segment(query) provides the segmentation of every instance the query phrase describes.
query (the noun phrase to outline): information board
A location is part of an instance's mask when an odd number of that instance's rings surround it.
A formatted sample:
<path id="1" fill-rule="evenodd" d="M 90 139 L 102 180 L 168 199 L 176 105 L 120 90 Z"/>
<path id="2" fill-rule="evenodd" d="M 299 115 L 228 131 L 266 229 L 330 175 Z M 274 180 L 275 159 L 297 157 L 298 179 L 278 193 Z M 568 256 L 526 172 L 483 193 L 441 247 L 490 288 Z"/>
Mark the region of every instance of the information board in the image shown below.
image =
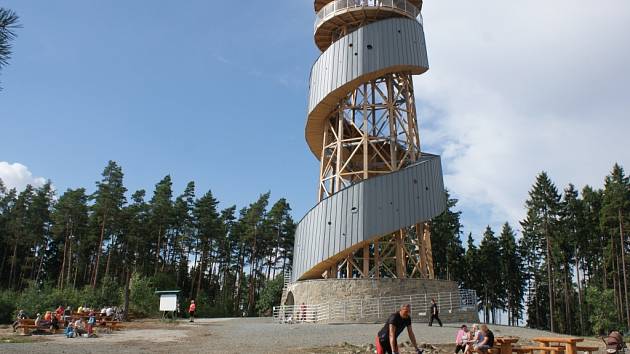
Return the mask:
<path id="1" fill-rule="evenodd" d="M 176 311 L 177 309 L 177 295 L 175 294 L 161 294 L 160 297 L 160 311 Z"/>

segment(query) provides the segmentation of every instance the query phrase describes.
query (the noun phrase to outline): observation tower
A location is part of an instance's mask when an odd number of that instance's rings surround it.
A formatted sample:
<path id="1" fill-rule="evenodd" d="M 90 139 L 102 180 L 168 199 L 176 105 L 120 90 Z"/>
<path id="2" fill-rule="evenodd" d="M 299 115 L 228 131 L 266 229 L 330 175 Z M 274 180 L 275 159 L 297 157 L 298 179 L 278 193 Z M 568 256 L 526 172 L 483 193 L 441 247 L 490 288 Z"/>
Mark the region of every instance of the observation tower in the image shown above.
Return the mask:
<path id="1" fill-rule="evenodd" d="M 435 281 L 431 244 L 431 219 L 445 211 L 446 201 L 440 157 L 422 151 L 419 124 L 413 87 L 413 76 L 422 74 L 429 69 L 421 14 L 422 0 L 314 0 L 315 15 L 314 34 L 315 43 L 322 53 L 312 66 L 305 135 L 308 146 L 320 163 L 317 193 L 318 202 L 297 225 L 291 281 L 283 298 L 283 304 L 316 304 L 355 296 L 376 297 L 392 294 L 404 295 L 446 290 L 457 291 L 457 283 Z"/>

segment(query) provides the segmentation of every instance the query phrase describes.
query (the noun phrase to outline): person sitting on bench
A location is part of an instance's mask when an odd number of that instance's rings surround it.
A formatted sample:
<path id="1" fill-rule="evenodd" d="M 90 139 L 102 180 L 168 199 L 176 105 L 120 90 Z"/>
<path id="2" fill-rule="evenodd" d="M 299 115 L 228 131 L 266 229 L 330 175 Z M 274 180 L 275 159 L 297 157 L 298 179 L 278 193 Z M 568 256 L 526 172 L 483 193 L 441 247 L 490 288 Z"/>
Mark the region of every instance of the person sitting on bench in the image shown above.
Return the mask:
<path id="1" fill-rule="evenodd" d="M 479 326 L 475 323 L 472 327 L 472 331 L 470 335 L 471 339 L 467 341 L 467 345 L 465 351 L 466 354 L 472 354 L 473 350 L 474 350 L 475 346 L 483 341 L 484 337 L 483 333 L 479 330 Z"/>
<path id="2" fill-rule="evenodd" d="M 19 311 L 16 317 L 16 321 L 12 323 L 13 331 L 14 332 L 16 332 L 16 330 L 20 323 L 20 321 L 28 318 L 25 313 L 24 310 L 19 310 Z"/>
<path id="3" fill-rule="evenodd" d="M 459 354 L 460 351 L 465 353 L 466 345 L 470 337 L 469 338 L 470 333 L 466 325 L 465 324 L 460 327 L 460 328 L 457 333 L 455 342 L 456 342 L 455 354 Z"/>
<path id="4" fill-rule="evenodd" d="M 483 323 L 480 327 L 480 329 L 483 334 L 484 339 L 479 343 L 475 346 L 475 350 L 483 353 L 487 353 L 489 349 L 493 347 L 494 341 L 494 335 L 492 331 L 488 329 L 487 325 Z"/>
<path id="5" fill-rule="evenodd" d="M 59 330 L 59 322 L 58 318 L 54 315 L 52 317 L 50 326 L 51 330 L 55 331 Z"/>

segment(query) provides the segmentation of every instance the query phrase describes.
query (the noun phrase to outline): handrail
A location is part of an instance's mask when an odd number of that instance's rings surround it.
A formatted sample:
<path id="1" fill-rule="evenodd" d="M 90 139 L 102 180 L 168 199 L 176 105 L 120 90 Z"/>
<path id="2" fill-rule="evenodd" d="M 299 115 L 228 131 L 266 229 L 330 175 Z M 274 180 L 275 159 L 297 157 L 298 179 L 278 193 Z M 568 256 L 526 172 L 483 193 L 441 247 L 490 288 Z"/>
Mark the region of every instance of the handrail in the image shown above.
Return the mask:
<path id="1" fill-rule="evenodd" d="M 365 9 L 376 8 L 386 8 L 400 10 L 412 18 L 417 18 L 420 14 L 420 9 L 407 0 L 336 0 L 324 6 L 317 14 L 314 29 L 315 31 L 326 21 L 341 12 L 353 8 L 361 8 Z"/>
<path id="2" fill-rule="evenodd" d="M 426 316 L 432 298 L 434 298 L 441 310 L 449 312 L 457 311 L 476 310 L 477 297 L 475 290 L 462 289 L 457 292 L 428 293 L 422 294 L 367 298 L 352 298 L 318 304 L 281 305 L 273 307 L 273 319 L 281 323 L 300 323 L 307 322 L 311 323 L 345 321 L 359 321 L 363 319 L 383 319 L 397 310 L 403 304 L 410 303 L 413 315 Z"/>

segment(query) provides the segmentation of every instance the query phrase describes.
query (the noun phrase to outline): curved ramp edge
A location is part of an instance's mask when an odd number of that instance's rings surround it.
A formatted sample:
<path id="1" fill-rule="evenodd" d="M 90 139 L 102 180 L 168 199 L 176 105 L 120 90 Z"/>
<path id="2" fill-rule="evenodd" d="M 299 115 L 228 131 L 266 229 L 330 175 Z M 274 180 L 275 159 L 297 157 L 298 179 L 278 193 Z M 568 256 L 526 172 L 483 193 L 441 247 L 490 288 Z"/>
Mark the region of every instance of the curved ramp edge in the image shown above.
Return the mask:
<path id="1" fill-rule="evenodd" d="M 441 160 L 439 156 L 424 154 L 416 164 L 392 173 L 368 179 L 346 188 L 320 202 L 307 213 L 299 223 L 296 230 L 292 281 L 317 278 L 329 267 L 351 252 L 361 247 L 366 243 L 406 227 L 429 220 L 441 214 L 446 207 L 446 198 L 442 176 Z"/>

